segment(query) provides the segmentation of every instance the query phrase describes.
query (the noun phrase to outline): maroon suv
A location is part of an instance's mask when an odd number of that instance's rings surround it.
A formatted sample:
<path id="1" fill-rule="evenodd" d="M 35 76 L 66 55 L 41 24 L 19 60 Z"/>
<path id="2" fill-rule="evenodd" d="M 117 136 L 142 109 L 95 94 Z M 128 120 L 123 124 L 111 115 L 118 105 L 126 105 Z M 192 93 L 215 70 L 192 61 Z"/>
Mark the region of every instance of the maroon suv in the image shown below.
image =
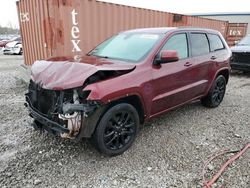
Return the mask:
<path id="1" fill-rule="evenodd" d="M 34 121 L 33 125 L 35 129 L 42 129 L 65 138 L 78 139 L 85 137 L 91 139 L 98 150 L 107 155 L 116 155 L 120 154 L 129 148 L 135 139 L 140 124 L 154 117 L 177 107 L 200 98 L 203 105 L 209 107 L 216 107 L 222 102 L 229 77 L 229 63 L 231 52 L 220 33 L 215 30 L 183 28 L 148 28 L 122 32 L 108 39 L 99 45 L 85 56 L 75 59 L 71 57 L 61 57 L 35 62 L 33 66 L 29 91 L 26 95 L 26 105 Z"/>

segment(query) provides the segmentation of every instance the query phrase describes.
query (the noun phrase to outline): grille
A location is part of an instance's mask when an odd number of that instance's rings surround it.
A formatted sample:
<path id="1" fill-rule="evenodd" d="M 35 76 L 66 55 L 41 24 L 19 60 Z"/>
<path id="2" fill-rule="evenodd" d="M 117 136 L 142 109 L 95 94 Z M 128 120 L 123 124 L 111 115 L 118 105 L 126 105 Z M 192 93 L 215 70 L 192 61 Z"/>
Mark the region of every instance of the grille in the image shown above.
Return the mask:
<path id="1" fill-rule="evenodd" d="M 32 104 L 34 108 L 35 108 L 40 112 L 49 116 L 55 113 L 59 113 L 61 109 L 62 103 L 67 102 L 71 102 L 73 99 L 73 92 L 72 90 L 62 91 L 57 91 L 44 89 L 42 88 L 37 84 L 32 81 L 31 80 L 29 87 L 29 96 Z"/>
<path id="2" fill-rule="evenodd" d="M 37 90 L 37 109 L 43 113 L 46 114 L 50 114 L 48 113 L 53 112 L 53 108 L 55 107 L 56 101 L 56 92 L 42 89 L 38 89 L 40 90 Z"/>
<path id="3" fill-rule="evenodd" d="M 238 63 L 249 63 L 250 65 L 250 52 L 245 52 L 247 53 L 233 53 L 233 62 Z"/>

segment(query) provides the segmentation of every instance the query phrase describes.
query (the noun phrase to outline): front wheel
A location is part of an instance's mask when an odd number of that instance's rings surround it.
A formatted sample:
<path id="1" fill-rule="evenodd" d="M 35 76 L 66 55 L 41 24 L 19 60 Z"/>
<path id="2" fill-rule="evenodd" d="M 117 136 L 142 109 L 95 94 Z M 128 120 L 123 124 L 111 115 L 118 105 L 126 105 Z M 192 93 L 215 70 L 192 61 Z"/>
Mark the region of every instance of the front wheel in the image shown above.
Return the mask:
<path id="1" fill-rule="evenodd" d="M 22 48 L 19 48 L 19 52 L 15 54 L 18 55 L 22 55 L 23 51 L 22 53 Z"/>
<path id="2" fill-rule="evenodd" d="M 116 105 L 112 107 L 104 114 L 96 128 L 95 132 L 92 137 L 93 142 L 95 147 L 101 152 L 107 155 L 112 156 L 121 154 L 125 151 L 131 146 L 135 139 L 136 135 L 138 131 L 139 123 L 139 116 L 137 110 L 131 105 L 126 103 L 122 103 Z"/>
<path id="3" fill-rule="evenodd" d="M 218 107 L 223 100 L 225 94 L 226 88 L 226 80 L 224 76 L 220 75 L 215 79 L 215 80 L 207 96 L 201 99 L 202 106 L 203 105 L 207 107 L 213 108 Z"/>
<path id="4" fill-rule="evenodd" d="M 23 54 L 23 50 L 24 49 L 20 48 L 20 51 L 18 55 L 22 55 Z"/>

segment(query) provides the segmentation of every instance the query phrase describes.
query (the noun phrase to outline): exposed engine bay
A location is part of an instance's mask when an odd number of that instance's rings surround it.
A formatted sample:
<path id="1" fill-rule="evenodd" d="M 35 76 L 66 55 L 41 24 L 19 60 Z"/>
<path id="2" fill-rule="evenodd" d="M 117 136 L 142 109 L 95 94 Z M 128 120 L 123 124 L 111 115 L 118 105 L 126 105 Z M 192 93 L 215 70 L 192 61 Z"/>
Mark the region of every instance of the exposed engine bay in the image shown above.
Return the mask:
<path id="1" fill-rule="evenodd" d="M 58 114 L 59 119 L 63 120 L 65 123 L 65 127 L 68 128 L 70 132 L 61 134 L 61 136 L 67 138 L 74 137 L 78 134 L 81 127 L 82 121 L 82 116 L 88 116 L 86 112 L 82 111 L 83 110 L 81 104 L 80 106 L 79 98 L 78 94 L 76 90 L 73 90 L 73 103 L 67 102 L 68 103 L 63 103 L 62 110 L 62 114 Z"/>
<path id="2" fill-rule="evenodd" d="M 95 101 L 85 101 L 89 93 L 88 91 L 84 92 L 79 88 L 67 90 L 57 91 L 52 90 L 48 90 L 41 88 L 37 83 L 36 85 L 32 80 L 29 87 L 29 93 L 26 94 L 27 107 L 30 106 L 30 116 L 35 119 L 34 123 L 36 128 L 45 129 L 44 125 L 50 125 L 54 123 L 54 130 L 52 127 L 52 133 L 59 133 L 61 137 L 66 138 L 75 138 L 79 133 L 83 123 L 83 119 L 87 117 L 93 113 L 100 104 Z M 46 121 L 46 119 L 50 120 L 52 121 Z M 61 128 L 58 126 L 62 126 Z M 41 116 L 43 117 L 36 117 Z"/>

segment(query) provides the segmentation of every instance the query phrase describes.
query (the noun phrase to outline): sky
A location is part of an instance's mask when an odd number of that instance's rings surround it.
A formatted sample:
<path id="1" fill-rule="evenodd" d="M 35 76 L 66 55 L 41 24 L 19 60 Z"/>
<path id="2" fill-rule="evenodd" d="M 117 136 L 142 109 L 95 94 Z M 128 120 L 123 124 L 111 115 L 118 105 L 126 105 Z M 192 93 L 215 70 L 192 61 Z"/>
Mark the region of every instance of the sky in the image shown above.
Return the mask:
<path id="1" fill-rule="evenodd" d="M 235 1 L 229 0 L 101 0 L 101 1 L 117 3 L 118 4 L 130 5 L 138 7 L 153 9 L 158 10 L 175 13 L 186 14 L 204 13 L 225 12 L 250 12 L 249 4 L 249 0 L 239 0 Z"/>
<path id="2" fill-rule="evenodd" d="M 219 12 L 250 12 L 249 5 L 249 0 L 239 0 L 235 1 L 227 0 L 102 0 L 100 1 L 110 2 L 138 7 L 151 9 L 164 11 L 168 12 L 184 14 L 206 13 Z M 0 0 L 0 26 L 10 26 L 11 23 L 13 27 L 18 27 L 18 22 L 16 6 L 16 0 Z"/>
<path id="3" fill-rule="evenodd" d="M 18 27 L 18 21 L 16 5 L 16 0 L 0 0 L 0 25 L 3 26 L 10 26 L 10 24 L 14 27 Z"/>

